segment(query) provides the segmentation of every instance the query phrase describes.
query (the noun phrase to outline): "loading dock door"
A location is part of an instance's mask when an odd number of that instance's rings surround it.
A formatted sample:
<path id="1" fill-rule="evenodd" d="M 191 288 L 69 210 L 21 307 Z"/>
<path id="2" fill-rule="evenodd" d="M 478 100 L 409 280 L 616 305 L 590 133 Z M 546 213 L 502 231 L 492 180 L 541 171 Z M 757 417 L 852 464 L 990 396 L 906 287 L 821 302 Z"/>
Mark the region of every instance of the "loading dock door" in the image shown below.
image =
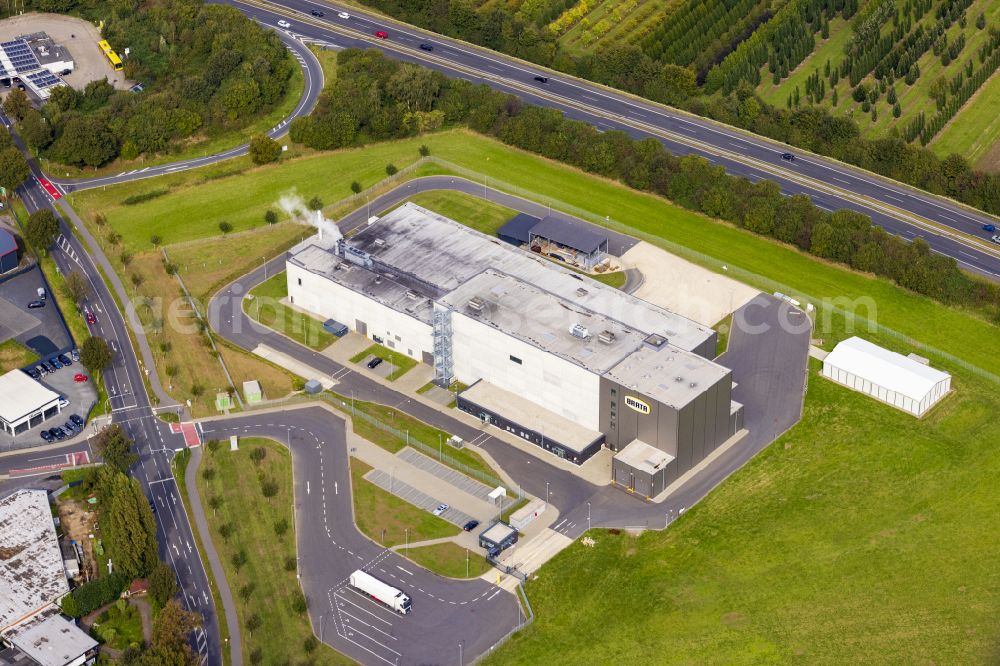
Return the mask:
<path id="1" fill-rule="evenodd" d="M 364 336 L 367 336 L 367 325 L 364 321 L 356 319 L 356 326 L 355 328 L 357 332 Z"/>

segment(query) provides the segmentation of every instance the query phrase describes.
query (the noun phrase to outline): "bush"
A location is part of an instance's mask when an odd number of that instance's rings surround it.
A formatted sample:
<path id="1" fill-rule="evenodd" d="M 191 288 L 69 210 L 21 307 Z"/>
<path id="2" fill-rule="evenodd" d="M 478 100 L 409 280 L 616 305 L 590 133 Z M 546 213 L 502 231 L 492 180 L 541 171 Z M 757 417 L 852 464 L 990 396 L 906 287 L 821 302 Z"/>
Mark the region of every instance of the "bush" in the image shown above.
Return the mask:
<path id="1" fill-rule="evenodd" d="M 256 164 L 264 164 L 276 161 L 281 156 L 282 148 L 278 142 L 271 139 L 265 135 L 261 134 L 251 138 L 249 145 L 249 154 L 252 160 Z"/>
<path id="2" fill-rule="evenodd" d="M 398 172 L 398 170 L 396 166 L 390 163 L 385 167 L 385 171 L 388 176 L 392 176 Z"/>
<path id="3" fill-rule="evenodd" d="M 278 220 L 277 214 L 273 209 L 268 209 L 264 214 L 264 220 L 267 224 L 272 225 L 276 224 Z"/>
<path id="4" fill-rule="evenodd" d="M 284 569 L 289 572 L 295 571 L 297 567 L 297 562 L 295 556 L 287 556 L 284 561 Z"/>
<path id="5" fill-rule="evenodd" d="M 77 588 L 71 593 L 72 601 L 63 600 L 63 606 L 64 612 L 72 617 L 82 617 L 105 605 L 110 603 L 117 599 L 128 584 L 128 579 L 118 574 L 113 574 L 85 584 Z"/>
<path id="6" fill-rule="evenodd" d="M 350 186 L 351 191 L 355 194 L 361 193 L 362 189 L 362 185 L 357 181 L 353 181 Z"/>
<path id="7" fill-rule="evenodd" d="M 169 189 L 158 189 L 129 196 L 121 201 L 122 205 L 136 205 L 165 195 L 169 193 Z"/>

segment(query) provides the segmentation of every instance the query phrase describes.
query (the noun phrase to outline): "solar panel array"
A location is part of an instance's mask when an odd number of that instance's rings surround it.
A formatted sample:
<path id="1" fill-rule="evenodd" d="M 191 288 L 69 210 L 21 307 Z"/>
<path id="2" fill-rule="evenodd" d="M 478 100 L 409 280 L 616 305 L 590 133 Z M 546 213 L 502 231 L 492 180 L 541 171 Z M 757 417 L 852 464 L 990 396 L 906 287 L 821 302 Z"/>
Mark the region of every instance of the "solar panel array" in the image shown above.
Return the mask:
<path id="1" fill-rule="evenodd" d="M 60 79 L 55 76 L 47 70 L 42 69 L 40 70 L 28 73 L 25 78 L 40 89 L 48 88 L 57 85 L 61 83 Z"/>
<path id="2" fill-rule="evenodd" d="M 41 66 L 28 44 L 24 39 L 19 40 L 14 40 L 0 43 L 0 46 L 10 60 L 15 70 L 18 71 L 33 70 L 41 67 Z"/>

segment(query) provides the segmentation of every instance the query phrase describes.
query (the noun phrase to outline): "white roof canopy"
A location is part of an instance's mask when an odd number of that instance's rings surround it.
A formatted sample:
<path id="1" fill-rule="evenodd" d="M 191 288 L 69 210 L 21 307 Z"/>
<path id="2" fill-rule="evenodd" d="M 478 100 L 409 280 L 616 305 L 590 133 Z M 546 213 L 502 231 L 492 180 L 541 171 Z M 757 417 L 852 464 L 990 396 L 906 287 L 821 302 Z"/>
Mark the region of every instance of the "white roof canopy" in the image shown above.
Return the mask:
<path id="1" fill-rule="evenodd" d="M 20 370 L 13 370 L 0 377 L 0 416 L 10 424 L 52 402 L 58 400 L 58 394 L 52 391 Z"/>
<path id="2" fill-rule="evenodd" d="M 912 399 L 919 402 L 939 383 L 948 379 L 950 374 L 935 369 L 900 354 L 890 351 L 858 337 L 852 337 L 837 344 L 824 360 L 824 364 L 832 366 L 867 380 L 874 384 Z"/>

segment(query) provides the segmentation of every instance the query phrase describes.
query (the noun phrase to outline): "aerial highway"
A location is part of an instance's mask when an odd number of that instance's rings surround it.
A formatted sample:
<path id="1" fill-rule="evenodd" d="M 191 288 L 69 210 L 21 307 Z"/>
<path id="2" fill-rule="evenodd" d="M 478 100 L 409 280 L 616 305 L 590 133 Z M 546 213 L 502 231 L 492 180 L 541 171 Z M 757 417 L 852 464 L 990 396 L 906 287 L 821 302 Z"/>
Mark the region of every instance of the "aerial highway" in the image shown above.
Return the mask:
<path id="1" fill-rule="evenodd" d="M 604 87 L 542 68 L 505 55 L 445 37 L 352 7 L 304 0 L 218 0 L 237 7 L 263 23 L 275 26 L 280 19 L 291 23 L 285 33 L 338 47 L 378 48 L 389 56 L 512 93 L 531 103 L 561 110 L 566 116 L 591 123 L 601 130 L 619 129 L 637 137 L 656 137 L 674 154 L 700 154 L 735 175 L 776 181 L 786 195 L 807 194 L 824 210 L 848 208 L 871 216 L 874 223 L 907 240 L 919 236 L 926 239 L 934 251 L 953 257 L 963 268 L 1000 280 L 1000 246 L 991 242 L 982 225 L 997 222 L 992 216 L 951 201 L 831 159 L 799 151 L 784 144 Z M 781 158 L 787 151 L 797 155 L 793 162 Z M 388 39 L 375 38 L 375 31 L 386 31 Z M 433 51 L 420 50 L 420 44 L 432 44 Z M 321 18 L 312 15 L 313 10 L 324 12 Z M 548 79 L 543 83 L 535 80 L 536 75 Z"/>

